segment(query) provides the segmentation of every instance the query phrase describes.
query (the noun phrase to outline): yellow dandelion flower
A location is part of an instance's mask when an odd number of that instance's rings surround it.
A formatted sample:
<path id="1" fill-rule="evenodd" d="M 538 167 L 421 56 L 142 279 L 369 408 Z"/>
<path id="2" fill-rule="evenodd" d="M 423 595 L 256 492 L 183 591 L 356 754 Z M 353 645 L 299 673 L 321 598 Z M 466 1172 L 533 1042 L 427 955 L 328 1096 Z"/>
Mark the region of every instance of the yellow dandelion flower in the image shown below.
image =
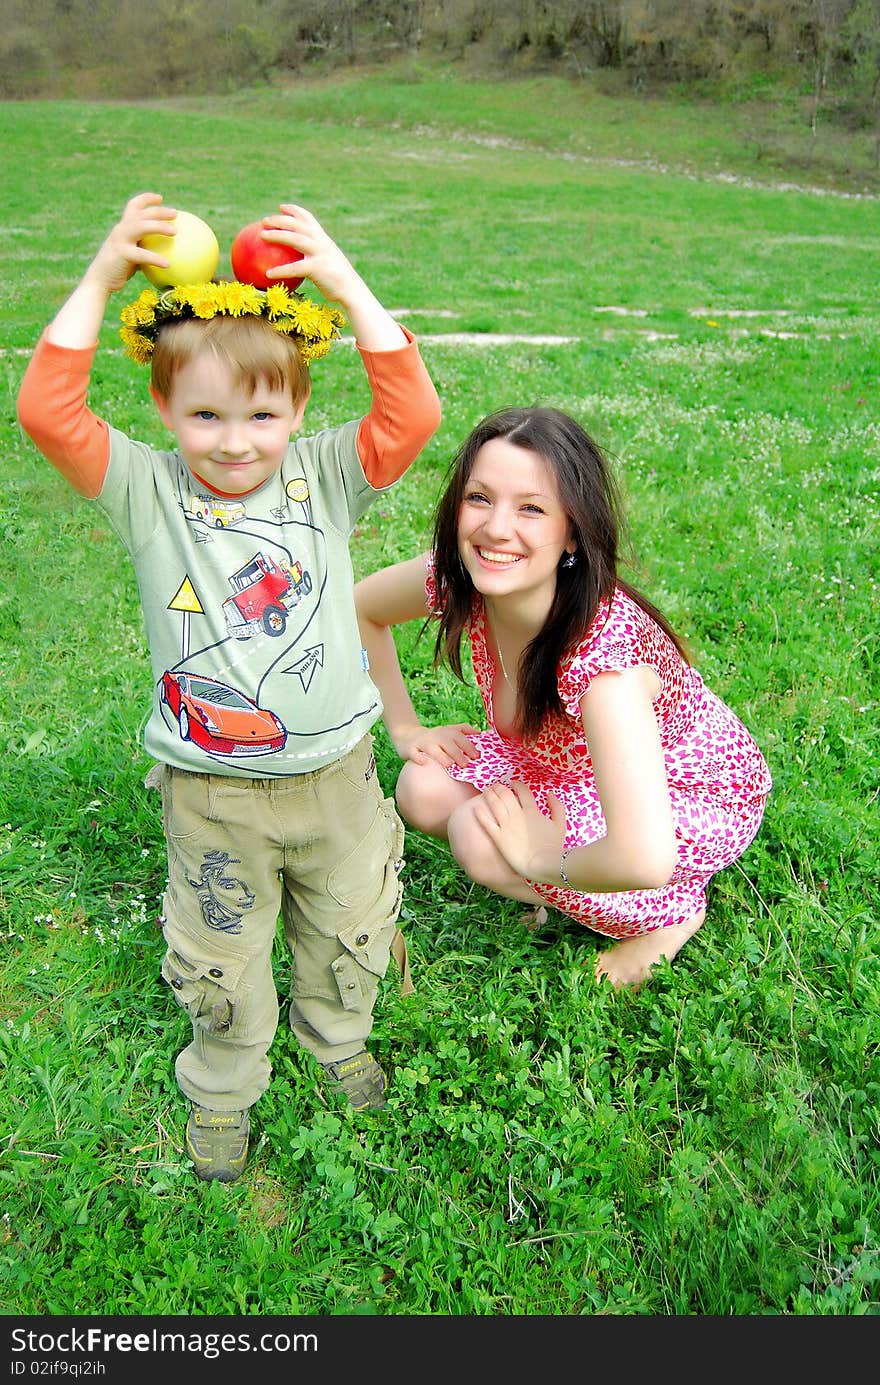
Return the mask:
<path id="1" fill-rule="evenodd" d="M 136 300 L 123 309 L 120 315 L 122 321 L 129 327 L 136 327 L 140 325 L 152 325 L 155 315 L 155 307 L 158 301 L 158 295 L 153 289 L 144 289 Z"/>
<path id="2" fill-rule="evenodd" d="M 291 295 L 285 286 L 281 284 L 274 284 L 267 288 L 265 297 L 269 318 L 275 318 L 285 316 L 289 314 L 291 303 Z"/>
<path id="3" fill-rule="evenodd" d="M 307 361 L 316 360 L 321 358 L 329 352 L 331 345 L 329 337 L 327 340 L 310 341 L 308 345 L 306 357 Z"/>
<path id="4" fill-rule="evenodd" d="M 119 331 L 127 354 L 138 364 L 145 364 L 150 361 L 153 353 L 153 343 L 147 338 L 132 328 L 124 325 Z"/>
<path id="5" fill-rule="evenodd" d="M 174 302 L 190 307 L 195 316 L 204 319 L 211 319 L 220 308 L 217 292 L 217 286 L 209 282 L 178 286 L 171 292 Z"/>
<path id="6" fill-rule="evenodd" d="M 338 330 L 330 313 L 327 308 L 322 308 L 321 313 L 320 321 L 316 329 L 316 335 L 323 341 L 329 342 L 332 337 L 336 335 Z"/>
<path id="7" fill-rule="evenodd" d="M 222 306 L 221 310 L 232 316 L 239 316 L 243 314 L 261 315 L 265 301 L 261 292 L 251 285 L 234 282 L 221 284 Z"/>
<path id="8" fill-rule="evenodd" d="M 296 325 L 296 329 L 305 335 L 311 336 L 320 331 L 323 310 L 309 299 L 301 298 L 295 298 L 291 304 L 291 317 Z"/>

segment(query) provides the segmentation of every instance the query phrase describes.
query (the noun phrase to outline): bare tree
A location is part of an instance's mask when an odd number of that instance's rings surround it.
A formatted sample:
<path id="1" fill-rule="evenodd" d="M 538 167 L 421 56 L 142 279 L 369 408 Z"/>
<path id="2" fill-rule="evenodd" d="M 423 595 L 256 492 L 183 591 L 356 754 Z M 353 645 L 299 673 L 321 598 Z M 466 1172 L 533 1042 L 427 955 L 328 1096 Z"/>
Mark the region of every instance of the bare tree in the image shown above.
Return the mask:
<path id="1" fill-rule="evenodd" d="M 842 24 L 852 6 L 852 0 L 792 0 L 791 19 L 794 26 L 798 59 L 810 72 L 812 88 L 810 119 L 812 133 L 816 135 L 820 110 L 825 94 Z"/>

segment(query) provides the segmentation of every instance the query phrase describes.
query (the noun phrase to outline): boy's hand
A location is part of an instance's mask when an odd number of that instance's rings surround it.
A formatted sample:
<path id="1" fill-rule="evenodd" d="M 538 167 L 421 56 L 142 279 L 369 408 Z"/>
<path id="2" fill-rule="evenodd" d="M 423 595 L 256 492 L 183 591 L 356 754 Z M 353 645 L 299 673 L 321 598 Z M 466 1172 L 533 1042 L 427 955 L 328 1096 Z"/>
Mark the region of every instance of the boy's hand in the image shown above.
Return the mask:
<path id="1" fill-rule="evenodd" d="M 282 204 L 279 214 L 263 218 L 263 227 L 269 234 L 264 238 L 271 243 L 289 246 L 301 253 L 303 258 L 266 270 L 266 277 L 272 279 L 307 276 L 328 300 L 344 303 L 353 286 L 359 278 L 347 258 L 310 211 L 294 204 Z"/>
<path id="2" fill-rule="evenodd" d="M 147 234 L 169 235 L 174 233 L 172 224 L 176 214 L 175 209 L 163 206 L 161 195 L 147 192 L 136 195 L 127 202 L 120 220 L 109 233 L 80 281 L 47 328 L 47 339 L 57 345 L 72 349 L 95 347 L 110 296 L 121 288 L 141 265 L 150 264 L 167 267 L 168 260 L 155 252 L 142 248 L 137 242 Z"/>
<path id="3" fill-rule="evenodd" d="M 369 350 L 396 349 L 407 344 L 404 333 L 378 301 L 342 251 L 326 232 L 312 213 L 297 204 L 281 204 L 279 213 L 262 219 L 267 241 L 281 245 L 287 245 L 299 251 L 303 257 L 267 270 L 266 277 L 272 279 L 308 277 L 325 298 L 341 305 L 360 345 Z"/>
<path id="4" fill-rule="evenodd" d="M 173 221 L 177 214 L 176 209 L 162 205 L 162 195 L 147 192 L 136 195 L 127 202 L 121 218 L 109 233 L 88 269 L 84 278 L 101 287 L 108 296 L 122 288 L 141 265 L 148 264 L 167 267 L 169 261 L 164 257 L 139 245 L 140 239 L 149 234 L 174 235 Z"/>
<path id="5" fill-rule="evenodd" d="M 470 737 L 477 729 L 467 724 L 450 724 L 433 727 L 417 726 L 398 731 L 392 737 L 395 748 L 402 759 L 421 764 L 434 760 L 445 769 L 452 765 L 463 768 L 478 757 L 478 751 Z"/>

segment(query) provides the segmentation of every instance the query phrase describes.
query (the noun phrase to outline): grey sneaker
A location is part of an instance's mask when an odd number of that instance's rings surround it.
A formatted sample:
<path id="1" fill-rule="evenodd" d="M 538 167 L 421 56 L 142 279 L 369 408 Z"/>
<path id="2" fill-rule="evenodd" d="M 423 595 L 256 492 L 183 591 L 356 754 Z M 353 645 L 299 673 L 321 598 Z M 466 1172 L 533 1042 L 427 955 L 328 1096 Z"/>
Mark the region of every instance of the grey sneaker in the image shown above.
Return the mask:
<path id="1" fill-rule="evenodd" d="M 331 1090 L 343 1094 L 354 1109 L 360 1111 L 371 1109 L 379 1110 L 388 1107 L 385 1099 L 386 1079 L 381 1066 L 365 1049 L 355 1055 L 337 1062 L 320 1064 L 330 1079 L 328 1085 Z"/>
<path id="2" fill-rule="evenodd" d="M 249 1116 L 247 1110 L 223 1112 L 206 1109 L 193 1103 L 186 1130 L 186 1148 L 198 1177 L 206 1181 L 214 1180 L 229 1184 L 239 1178 L 244 1169 L 247 1157 L 249 1138 Z"/>

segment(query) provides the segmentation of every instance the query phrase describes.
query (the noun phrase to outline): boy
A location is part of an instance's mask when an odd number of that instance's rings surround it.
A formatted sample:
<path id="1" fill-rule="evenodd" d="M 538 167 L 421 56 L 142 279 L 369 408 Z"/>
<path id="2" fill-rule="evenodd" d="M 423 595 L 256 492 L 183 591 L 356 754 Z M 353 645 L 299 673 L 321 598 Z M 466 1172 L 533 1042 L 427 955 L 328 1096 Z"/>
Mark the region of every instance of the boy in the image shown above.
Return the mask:
<path id="1" fill-rule="evenodd" d="M 130 439 L 95 416 L 86 405 L 89 373 L 108 300 L 140 266 L 170 262 L 139 244 L 145 236 L 174 234 L 174 212 L 153 192 L 132 197 L 82 279 L 43 334 L 18 394 L 19 419 L 29 437 L 80 493 L 97 501 L 129 550 L 139 585 L 155 682 L 144 744 L 156 763 L 146 781 L 161 788 L 169 873 L 161 920 L 168 947 L 161 972 L 192 1021 L 192 1041 L 176 1058 L 177 1083 L 191 1104 L 185 1146 L 201 1179 L 231 1182 L 245 1169 L 250 1108 L 269 1085 L 268 1051 L 280 1016 L 270 961 L 279 912 L 295 961 L 288 1021 L 298 1040 L 321 1063 L 330 1083 L 359 1110 L 384 1106 L 385 1076 L 366 1046 L 377 989 L 392 950 L 404 962 L 398 931 L 403 827 L 377 782 L 370 730 L 382 709 L 361 648 L 353 602 L 349 534 L 379 490 L 397 480 L 439 426 L 439 404 L 414 340 L 392 319 L 310 211 L 288 203 L 264 222 L 268 238 L 303 256 L 273 272 L 307 278 L 348 317 L 370 382 L 373 403 L 366 417 L 296 440 L 310 392 L 308 361 L 326 350 L 345 318 L 276 284 L 264 292 L 237 284 L 182 286 L 158 295 L 147 289 L 122 315 L 125 348 L 137 361 L 151 361 L 151 395 L 179 450 L 161 451 Z"/>

